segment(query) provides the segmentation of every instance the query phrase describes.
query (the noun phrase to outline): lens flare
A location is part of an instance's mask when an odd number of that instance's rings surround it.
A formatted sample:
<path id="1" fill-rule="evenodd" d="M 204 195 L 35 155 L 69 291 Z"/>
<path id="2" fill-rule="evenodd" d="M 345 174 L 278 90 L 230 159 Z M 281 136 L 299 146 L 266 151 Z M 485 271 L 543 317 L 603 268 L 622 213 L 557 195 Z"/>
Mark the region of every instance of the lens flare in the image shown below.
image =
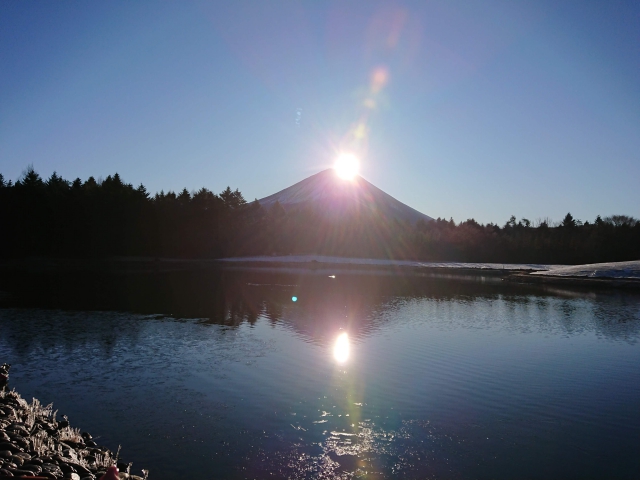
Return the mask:
<path id="1" fill-rule="evenodd" d="M 357 157 L 353 154 L 343 153 L 335 160 L 334 167 L 337 175 L 341 178 L 345 180 L 353 180 L 358 173 L 359 167 L 359 162 Z"/>
<path id="2" fill-rule="evenodd" d="M 335 342 L 333 352 L 334 358 L 338 363 L 343 364 L 348 360 L 350 352 L 350 348 L 348 336 L 347 332 L 342 332 L 337 338 Z"/>

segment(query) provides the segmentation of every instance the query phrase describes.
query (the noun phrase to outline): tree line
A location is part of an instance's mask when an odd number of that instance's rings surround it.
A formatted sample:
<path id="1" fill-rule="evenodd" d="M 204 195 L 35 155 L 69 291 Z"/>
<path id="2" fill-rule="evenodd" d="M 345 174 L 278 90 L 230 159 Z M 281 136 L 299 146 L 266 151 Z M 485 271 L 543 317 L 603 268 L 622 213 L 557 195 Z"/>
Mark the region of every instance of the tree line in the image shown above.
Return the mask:
<path id="1" fill-rule="evenodd" d="M 640 222 L 633 217 L 618 215 L 583 222 L 573 218 L 570 213 L 558 224 L 540 220 L 535 226 L 527 219 L 517 220 L 514 215 L 502 226 L 491 223 L 484 225 L 472 219 L 459 223 L 449 220 L 420 221 L 414 225 L 381 215 L 373 211 L 346 210 L 337 215 L 315 209 L 311 206 L 286 210 L 279 203 L 266 210 L 258 201 L 247 202 L 240 191 L 228 187 L 217 195 L 204 187 L 198 191 L 160 192 L 152 196 L 142 184 L 136 187 L 123 181 L 117 173 L 99 181 L 94 178 L 65 180 L 54 172 L 48 179 L 44 179 L 30 166 L 15 183 L 8 181 L 0 174 L 0 256 L 7 258 L 43 257 L 84 258 L 127 256 L 194 258 L 218 258 L 232 256 L 257 255 L 315 254 L 432 261 L 574 264 L 640 259 Z"/>

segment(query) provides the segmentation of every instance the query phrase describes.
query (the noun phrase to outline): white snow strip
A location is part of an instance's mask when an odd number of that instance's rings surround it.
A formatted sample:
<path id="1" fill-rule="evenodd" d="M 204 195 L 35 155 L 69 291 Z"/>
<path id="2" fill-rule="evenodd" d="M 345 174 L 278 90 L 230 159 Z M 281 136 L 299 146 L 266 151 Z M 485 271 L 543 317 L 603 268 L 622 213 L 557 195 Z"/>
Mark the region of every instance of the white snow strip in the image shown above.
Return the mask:
<path id="1" fill-rule="evenodd" d="M 533 275 L 564 276 L 580 277 L 603 278 L 621 278 L 640 279 L 640 260 L 636 261 L 589 264 L 572 266 L 564 266 L 543 271 L 534 272 Z"/>

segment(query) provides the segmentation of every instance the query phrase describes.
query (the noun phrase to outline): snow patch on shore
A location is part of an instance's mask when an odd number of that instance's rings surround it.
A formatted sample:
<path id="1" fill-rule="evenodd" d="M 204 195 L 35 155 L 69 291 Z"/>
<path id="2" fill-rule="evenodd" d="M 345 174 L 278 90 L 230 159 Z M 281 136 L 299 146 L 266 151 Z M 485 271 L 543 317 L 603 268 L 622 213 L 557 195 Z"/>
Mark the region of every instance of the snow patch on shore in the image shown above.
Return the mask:
<path id="1" fill-rule="evenodd" d="M 599 278 L 621 278 L 640 279 L 640 260 L 636 261 L 589 264 L 572 266 L 565 266 L 549 269 L 545 271 L 538 271 L 531 274 L 535 275 L 560 276 Z"/>

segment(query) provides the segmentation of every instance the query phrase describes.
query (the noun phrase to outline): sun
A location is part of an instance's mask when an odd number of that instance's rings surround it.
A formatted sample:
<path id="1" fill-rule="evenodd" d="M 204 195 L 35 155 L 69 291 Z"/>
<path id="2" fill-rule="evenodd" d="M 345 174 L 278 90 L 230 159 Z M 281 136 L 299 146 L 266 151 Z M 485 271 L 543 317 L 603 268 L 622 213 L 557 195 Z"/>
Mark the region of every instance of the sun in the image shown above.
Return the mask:
<path id="1" fill-rule="evenodd" d="M 343 153 L 339 155 L 334 164 L 334 168 L 337 175 L 341 178 L 345 180 L 353 180 L 358 173 L 359 167 L 359 162 L 358 158 L 354 155 L 349 153 Z"/>

